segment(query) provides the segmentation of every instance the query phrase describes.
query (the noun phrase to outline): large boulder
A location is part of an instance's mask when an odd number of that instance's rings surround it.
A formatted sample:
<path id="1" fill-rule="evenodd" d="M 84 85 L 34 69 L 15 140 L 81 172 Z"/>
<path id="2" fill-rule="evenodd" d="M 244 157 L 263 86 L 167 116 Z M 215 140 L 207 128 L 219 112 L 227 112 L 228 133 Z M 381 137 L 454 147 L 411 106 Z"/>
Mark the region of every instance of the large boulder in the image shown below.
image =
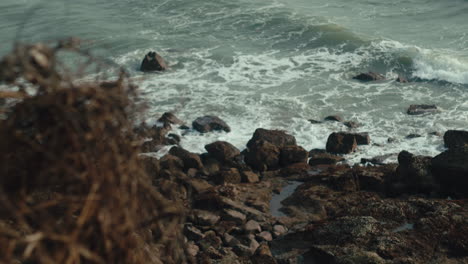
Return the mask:
<path id="1" fill-rule="evenodd" d="M 164 124 L 170 124 L 183 125 L 184 123 L 184 122 L 175 116 L 176 115 L 170 112 L 165 112 L 157 121 Z"/>
<path id="2" fill-rule="evenodd" d="M 199 155 L 190 152 L 180 147 L 176 146 L 175 146 L 170 149 L 169 154 L 170 154 L 182 160 L 184 165 L 184 170 L 187 171 L 191 168 L 199 169 L 203 169 L 203 164 Z"/>
<path id="3" fill-rule="evenodd" d="M 159 71 L 163 71 L 167 69 L 168 67 L 166 63 L 162 57 L 158 54 L 155 52 L 149 52 L 144 58 L 141 64 L 140 69 L 141 71 L 146 72 Z"/>
<path id="4" fill-rule="evenodd" d="M 296 140 L 294 136 L 290 135 L 283 131 L 279 130 L 269 130 L 261 128 L 258 128 L 254 133 L 253 137 L 251 138 L 247 144 L 248 149 L 249 148 L 253 147 L 253 145 L 255 145 L 257 141 L 262 140 L 270 143 L 274 145 L 279 148 L 290 145 L 296 145 Z"/>
<path id="5" fill-rule="evenodd" d="M 456 130 L 448 130 L 444 135 L 444 142 L 446 147 L 450 149 L 461 147 L 468 146 L 468 131 Z"/>
<path id="6" fill-rule="evenodd" d="M 309 160 L 309 164 L 310 166 L 325 165 L 332 165 L 345 160 L 343 157 L 336 155 L 335 155 L 328 153 L 318 153 L 311 156 L 311 158 Z"/>
<path id="7" fill-rule="evenodd" d="M 280 164 L 283 166 L 287 166 L 296 163 L 307 163 L 308 153 L 303 147 L 292 145 L 290 146 L 286 146 L 280 149 Z"/>
<path id="8" fill-rule="evenodd" d="M 326 145 L 326 151 L 330 153 L 337 154 L 348 154 L 355 151 L 357 147 L 356 137 L 352 134 L 343 132 L 336 132 L 329 135 Z"/>
<path id="9" fill-rule="evenodd" d="M 432 159 L 432 172 L 438 183 L 440 183 L 442 190 L 447 194 L 468 198 L 468 147 L 464 147 L 461 147 L 450 149 L 438 155 Z"/>
<path id="10" fill-rule="evenodd" d="M 252 144 L 248 151 L 245 152 L 245 161 L 247 165 L 254 169 L 258 171 L 262 171 L 275 169 L 279 167 L 280 149 L 273 144 L 267 141 L 263 140 L 259 140 L 254 144 Z"/>
<path id="11" fill-rule="evenodd" d="M 437 191 L 437 184 L 432 176 L 431 169 L 431 157 L 421 156 L 416 156 L 406 151 L 402 151 L 398 156 L 398 161 L 399 165 L 396 171 L 396 178 L 394 182 L 389 183 L 396 187 L 395 191 L 398 193 L 429 193 Z"/>
<path id="12" fill-rule="evenodd" d="M 355 133 L 353 134 L 356 140 L 357 145 L 369 145 L 370 143 L 370 138 L 368 133 Z"/>
<path id="13" fill-rule="evenodd" d="M 205 148 L 212 157 L 216 159 L 220 162 L 223 163 L 227 162 L 240 155 L 240 151 L 236 147 L 229 143 L 224 141 L 216 141 L 205 146 Z"/>
<path id="14" fill-rule="evenodd" d="M 373 72 L 370 72 L 366 73 L 362 73 L 352 78 L 363 82 L 377 81 L 384 80 L 385 80 L 385 77 L 382 75 L 378 73 Z"/>
<path id="15" fill-rule="evenodd" d="M 410 105 L 410 106 L 407 111 L 407 114 L 410 115 L 421 115 L 423 114 L 436 113 L 440 111 L 436 105 Z"/>
<path id="16" fill-rule="evenodd" d="M 204 133 L 214 131 L 221 131 L 230 132 L 231 128 L 227 125 L 227 123 L 218 117 L 216 116 L 212 116 L 208 115 L 206 116 L 200 117 L 193 121 L 192 125 L 194 129 L 202 133 Z"/>

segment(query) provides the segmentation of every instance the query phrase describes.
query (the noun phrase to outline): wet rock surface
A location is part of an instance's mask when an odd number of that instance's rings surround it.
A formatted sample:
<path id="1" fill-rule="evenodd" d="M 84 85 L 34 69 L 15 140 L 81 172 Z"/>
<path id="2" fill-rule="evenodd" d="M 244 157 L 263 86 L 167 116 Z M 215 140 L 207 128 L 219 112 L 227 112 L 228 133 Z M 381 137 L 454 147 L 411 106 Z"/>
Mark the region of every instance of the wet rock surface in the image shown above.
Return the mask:
<path id="1" fill-rule="evenodd" d="M 231 130 L 230 126 L 224 121 L 218 117 L 216 116 L 202 116 L 204 117 L 200 117 L 193 121 L 192 125 L 194 129 L 202 133 L 205 133 L 213 131 L 221 131 L 230 132 Z"/>
<path id="2" fill-rule="evenodd" d="M 436 105 L 410 105 L 410 106 L 407 111 L 407 114 L 410 115 L 420 115 L 425 114 L 436 113 L 440 111 Z"/>
<path id="3" fill-rule="evenodd" d="M 155 52 L 149 52 L 144 58 L 141 64 L 140 69 L 140 70 L 144 72 L 163 71 L 167 69 L 168 69 L 168 67 L 166 63 L 162 57 L 158 54 Z"/>
<path id="4" fill-rule="evenodd" d="M 163 175 L 164 179 L 155 180 L 154 184 L 168 188 L 179 188 L 179 195 L 169 199 L 183 200 L 188 212 L 186 222 L 182 224 L 189 263 L 339 263 L 345 264 L 376 263 L 389 264 L 468 263 L 468 205 L 467 200 L 468 150 L 465 146 L 463 132 L 446 132 L 446 143 L 448 149 L 435 157 L 416 156 L 406 151 L 398 153 L 398 164 L 384 164 L 385 157 L 365 160 L 370 166 L 339 164 L 345 157 L 330 153 L 333 148 L 353 151 L 358 146 L 355 133 L 341 133 L 332 146 L 326 150 L 313 149 L 309 153 L 296 144 L 295 138 L 281 131 L 258 129 L 248 143 L 247 150 L 242 152 L 227 142 L 217 141 L 206 146 L 207 153 L 199 155 L 187 151 L 179 147 L 173 147 L 169 153 L 159 159 L 148 156 L 140 157 L 145 169 L 151 175 Z M 295 185 L 280 202 L 281 215 L 273 215 L 269 203 L 275 193 L 285 193 L 291 184 Z"/>
<path id="5" fill-rule="evenodd" d="M 378 73 L 373 72 L 370 72 L 366 73 L 362 73 L 352 78 L 363 82 L 379 81 L 384 80 L 385 80 L 385 77 L 382 75 Z"/>

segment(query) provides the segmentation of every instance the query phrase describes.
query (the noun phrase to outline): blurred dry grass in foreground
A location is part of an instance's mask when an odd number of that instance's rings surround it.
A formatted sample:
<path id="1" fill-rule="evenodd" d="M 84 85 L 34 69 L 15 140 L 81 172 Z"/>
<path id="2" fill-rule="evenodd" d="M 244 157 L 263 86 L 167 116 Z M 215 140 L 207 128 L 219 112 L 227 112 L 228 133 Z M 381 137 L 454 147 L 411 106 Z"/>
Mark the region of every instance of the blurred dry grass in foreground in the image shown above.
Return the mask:
<path id="1" fill-rule="evenodd" d="M 73 74 L 64 74 L 56 55 L 63 51 L 72 52 L 89 59 L 87 54 L 80 52 L 75 39 L 58 43 L 55 47 L 39 44 L 26 46 L 20 45 L 0 62 L 0 83 L 17 89 L 0 92 L 0 99 L 17 100 L 11 107 L 3 106 L 4 120 L 0 120 L 0 263 L 159 263 L 183 263 L 184 257 L 180 229 L 183 219 L 180 205 L 163 197 L 145 172 L 138 156 L 139 150 L 132 129 L 131 117 L 137 109 L 134 102 L 137 96 L 137 89 L 122 70 L 117 80 L 106 82 L 99 80 L 87 83 L 74 81 Z"/>

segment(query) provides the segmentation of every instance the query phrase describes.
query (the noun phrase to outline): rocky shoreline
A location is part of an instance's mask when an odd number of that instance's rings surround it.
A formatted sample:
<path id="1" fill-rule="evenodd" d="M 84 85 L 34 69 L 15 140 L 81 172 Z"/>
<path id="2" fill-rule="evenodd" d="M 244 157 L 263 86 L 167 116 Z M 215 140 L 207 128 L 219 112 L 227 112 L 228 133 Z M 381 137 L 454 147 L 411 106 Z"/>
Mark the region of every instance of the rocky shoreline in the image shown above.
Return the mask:
<path id="1" fill-rule="evenodd" d="M 361 144 L 369 144 L 370 140 L 368 134 L 342 133 L 333 133 L 329 136 L 325 150 L 307 150 L 297 145 L 294 137 L 283 131 L 258 128 L 242 152 L 228 142 L 218 141 L 204 146 L 207 152 L 202 154 L 192 153 L 178 146 L 181 138 L 169 132 L 173 126 L 190 129 L 186 124 L 171 113 L 165 113 L 152 128 L 144 124 L 134 129 L 142 140 L 142 152 L 155 152 L 165 145 L 174 145 L 167 154 L 160 158 L 142 153 L 141 157 L 149 174 L 153 176 L 154 185 L 172 191 L 177 190 L 177 195 L 168 198 L 183 202 L 186 208 L 187 217 L 183 229 L 190 263 L 409 263 L 468 263 L 468 217 L 466 200 L 468 193 L 468 131 L 448 131 L 443 135 L 447 150 L 435 157 L 416 156 L 406 151 L 399 152 L 397 164 L 384 164 L 377 159 L 363 160 L 364 164 L 346 165 L 342 154 L 353 152 Z M 230 127 L 222 120 L 214 115 L 197 118 L 192 124 L 193 129 L 203 133 L 214 131 L 230 132 Z M 289 188 L 292 183 L 299 186 L 290 194 L 283 194 L 281 214 L 275 213 L 270 204 L 272 197 Z"/>

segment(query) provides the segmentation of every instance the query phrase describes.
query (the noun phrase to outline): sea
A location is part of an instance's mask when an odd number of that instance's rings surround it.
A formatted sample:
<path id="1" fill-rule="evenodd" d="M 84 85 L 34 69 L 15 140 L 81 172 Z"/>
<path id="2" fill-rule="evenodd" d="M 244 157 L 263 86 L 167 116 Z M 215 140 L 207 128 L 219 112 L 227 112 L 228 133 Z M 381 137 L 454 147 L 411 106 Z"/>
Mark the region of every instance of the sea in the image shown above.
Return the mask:
<path id="1" fill-rule="evenodd" d="M 228 141 L 243 150 L 256 128 L 281 129 L 295 136 L 299 145 L 307 149 L 324 148 L 329 134 L 336 131 L 369 133 L 372 143 L 346 156 L 349 162 L 380 155 L 392 155 L 388 161 L 396 160 L 396 155 L 404 149 L 415 154 L 434 156 L 444 150 L 443 133 L 450 129 L 468 130 L 468 0 L 396 0 L 392 1 L 372 0 L 77 0 L 0 0 L 0 56 L 10 52 L 14 43 L 51 42 L 73 36 L 83 40 L 83 49 L 106 62 L 126 69 L 141 89 L 141 94 L 147 103 L 146 122 L 153 123 L 162 113 L 171 111 L 189 124 L 199 116 L 216 115 L 228 123 L 233 131 L 201 134 L 195 131 L 173 130 L 182 137 L 181 146 L 196 153 L 204 152 L 204 145 L 217 140 Z M 162 73 L 143 73 L 138 70 L 142 59 L 148 51 L 156 51 L 168 62 L 170 69 Z M 414 116 L 405 113 L 411 104 L 435 104 L 440 109 L 439 113 Z M 360 72 L 376 71 L 386 77 L 385 81 L 362 83 L 351 78 Z M 325 122 L 313 125 L 309 120 L 321 120 L 330 115 L 341 115 L 345 120 L 357 122 L 360 126 L 351 130 L 339 122 Z M 399 75 L 410 79 L 409 84 L 394 81 Z M 417 134 L 421 137 L 406 139 L 408 134 Z"/>

